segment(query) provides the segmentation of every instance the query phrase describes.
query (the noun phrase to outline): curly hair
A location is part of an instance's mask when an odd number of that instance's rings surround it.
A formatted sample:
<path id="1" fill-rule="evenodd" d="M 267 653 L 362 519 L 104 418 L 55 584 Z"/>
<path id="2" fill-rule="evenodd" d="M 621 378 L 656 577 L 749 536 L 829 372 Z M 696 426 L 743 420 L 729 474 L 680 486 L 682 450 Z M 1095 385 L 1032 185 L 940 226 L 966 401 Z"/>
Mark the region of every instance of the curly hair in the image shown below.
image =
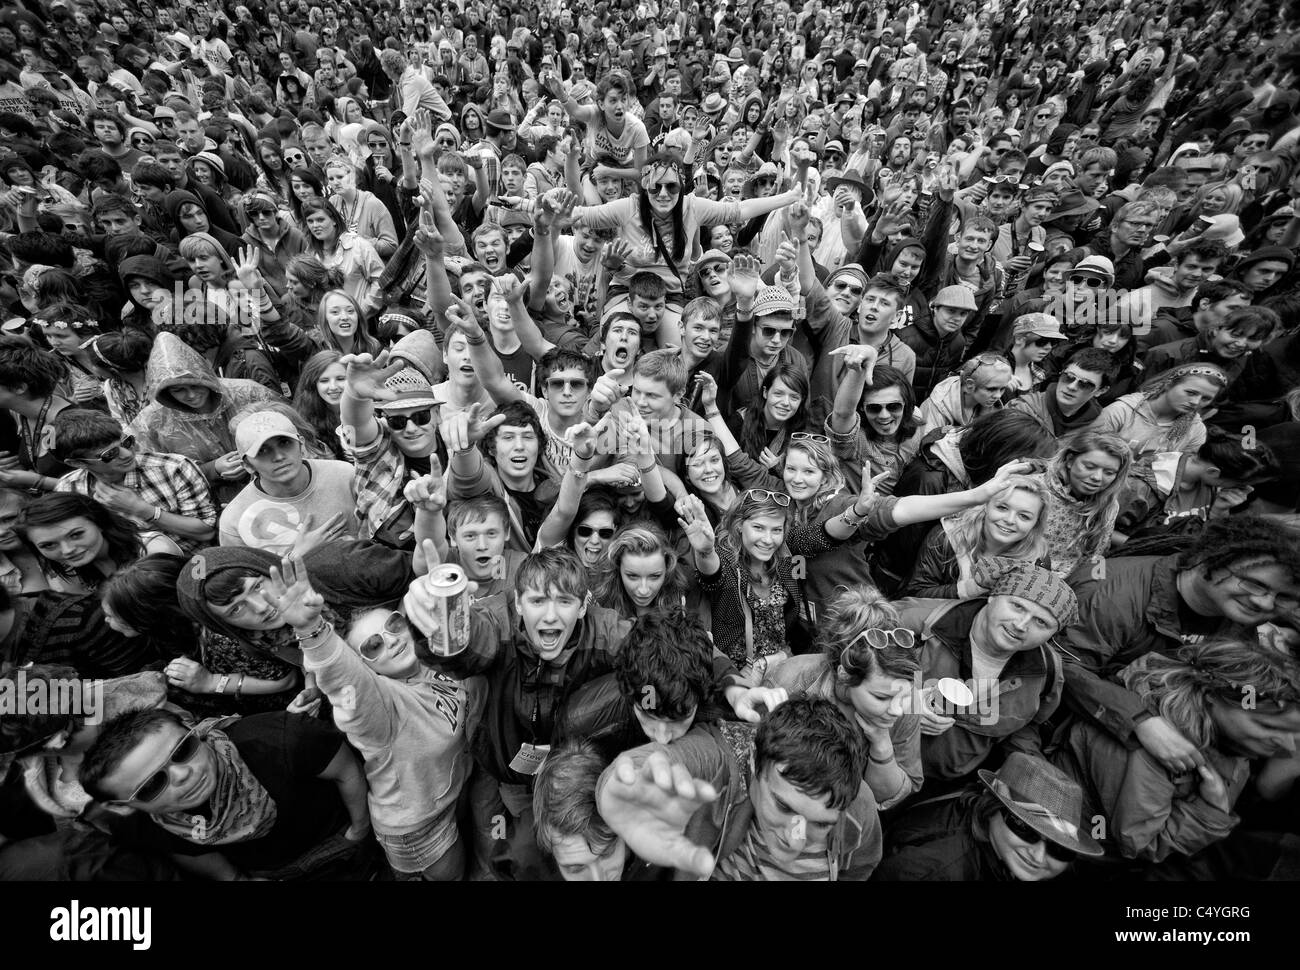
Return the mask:
<path id="1" fill-rule="evenodd" d="M 1197 568 L 1207 575 L 1227 570 L 1236 565 L 1269 563 L 1278 565 L 1289 571 L 1294 581 L 1300 578 L 1300 535 L 1275 521 L 1256 515 L 1245 514 L 1212 519 L 1207 523 L 1196 544 L 1179 556 L 1178 565 L 1181 569 Z"/>
<path id="2" fill-rule="evenodd" d="M 680 608 L 687 588 L 686 576 L 677 552 L 661 528 L 651 522 L 637 521 L 621 528 L 613 537 L 604 555 L 599 573 L 592 587 L 596 602 L 628 618 L 637 617 L 639 610 L 629 595 L 621 576 L 622 559 L 627 555 L 663 556 L 665 577 L 664 582 L 649 609 L 663 609 Z"/>
<path id="3" fill-rule="evenodd" d="M 879 590 L 869 585 L 851 588 L 842 588 L 828 604 L 819 624 L 815 644 L 822 654 L 828 670 L 834 672 L 836 700 L 847 702 L 847 691 L 858 686 L 869 678 L 877 675 L 911 680 L 921 670 L 918 656 L 915 651 L 902 648 L 892 643 L 878 650 L 862 642 L 853 642 L 866 629 L 893 629 L 899 627 L 901 622 L 898 610 Z"/>

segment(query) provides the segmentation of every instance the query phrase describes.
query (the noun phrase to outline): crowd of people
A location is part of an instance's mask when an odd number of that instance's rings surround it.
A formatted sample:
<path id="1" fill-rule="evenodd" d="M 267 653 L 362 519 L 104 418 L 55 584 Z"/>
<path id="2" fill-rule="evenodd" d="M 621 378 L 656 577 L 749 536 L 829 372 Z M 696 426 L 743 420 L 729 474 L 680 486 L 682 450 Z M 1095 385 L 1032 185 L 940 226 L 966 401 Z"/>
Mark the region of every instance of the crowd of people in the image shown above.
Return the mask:
<path id="1" fill-rule="evenodd" d="M 1021 880 L 1274 879 L 1296 872 L 1300 723 L 1300 7 L 1251 0 L 1029 0 L 841 3 L 685 0 L 512 4 L 474 0 L 281 0 L 165 5 L 139 0 L 23 0 L 0 12 L 0 678 L 36 697 L 97 696 L 93 710 L 14 703 L 0 710 L 0 878 L 66 880 Z"/>

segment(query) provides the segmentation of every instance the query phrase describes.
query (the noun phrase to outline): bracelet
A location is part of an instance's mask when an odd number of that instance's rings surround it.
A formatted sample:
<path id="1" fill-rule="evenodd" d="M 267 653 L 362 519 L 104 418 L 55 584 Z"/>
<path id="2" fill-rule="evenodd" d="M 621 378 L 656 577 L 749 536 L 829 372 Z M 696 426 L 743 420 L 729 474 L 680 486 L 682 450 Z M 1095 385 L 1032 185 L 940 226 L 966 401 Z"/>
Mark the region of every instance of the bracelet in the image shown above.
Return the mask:
<path id="1" fill-rule="evenodd" d="M 216 693 L 221 694 L 225 694 L 225 689 L 230 679 L 230 674 L 223 674 L 220 678 L 216 689 Z"/>
<path id="2" fill-rule="evenodd" d="M 462 330 L 465 336 L 467 344 L 471 346 L 479 346 L 486 343 L 486 338 L 480 330 L 472 333 Z"/>
<path id="3" fill-rule="evenodd" d="M 649 465 L 642 467 L 638 465 L 637 469 L 643 476 L 647 474 L 658 466 L 657 462 L 652 461 Z"/>
<path id="4" fill-rule="evenodd" d="M 895 762 L 895 755 L 892 750 L 887 757 L 882 759 L 878 758 L 869 751 L 869 759 L 871 763 L 879 765 L 886 765 Z"/>
<path id="5" fill-rule="evenodd" d="M 240 672 L 238 681 L 235 688 L 234 695 L 238 698 L 241 694 L 246 674 L 245 672 Z"/>
<path id="6" fill-rule="evenodd" d="M 160 520 L 164 510 L 160 506 L 154 508 L 154 513 L 148 521 L 152 523 L 156 523 Z"/>
<path id="7" fill-rule="evenodd" d="M 328 630 L 332 630 L 330 623 L 322 617 L 316 628 L 306 635 L 299 635 L 295 630 L 295 639 L 299 642 L 303 642 L 314 639 L 320 636 Z"/>

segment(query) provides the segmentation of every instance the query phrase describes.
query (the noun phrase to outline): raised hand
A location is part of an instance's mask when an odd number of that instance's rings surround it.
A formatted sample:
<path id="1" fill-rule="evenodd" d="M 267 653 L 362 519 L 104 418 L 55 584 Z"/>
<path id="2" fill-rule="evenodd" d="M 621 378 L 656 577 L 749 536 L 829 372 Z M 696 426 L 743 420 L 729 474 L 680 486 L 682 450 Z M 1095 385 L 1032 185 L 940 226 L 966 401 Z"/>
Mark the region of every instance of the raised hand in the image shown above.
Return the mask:
<path id="1" fill-rule="evenodd" d="M 872 477 L 872 470 L 869 463 L 864 463 L 862 470 L 861 484 L 858 496 L 853 507 L 855 511 L 859 508 L 870 510 L 877 495 L 877 490 L 880 484 L 893 473 L 887 470 Z"/>
<path id="2" fill-rule="evenodd" d="M 700 393 L 701 406 L 706 416 L 718 411 L 717 401 L 718 387 L 715 379 L 712 375 L 705 372 L 701 372 L 696 375 L 695 381 Z"/>
<path id="3" fill-rule="evenodd" d="M 735 257 L 728 271 L 728 281 L 733 295 L 738 306 L 746 308 L 752 305 L 762 281 L 760 273 L 761 263 L 756 257 L 741 253 Z"/>
<path id="4" fill-rule="evenodd" d="M 270 566 L 270 574 L 263 587 L 263 594 L 269 603 L 277 609 L 285 622 L 296 630 L 313 629 L 317 626 L 325 604 L 324 598 L 312 588 L 301 557 L 282 559 L 279 567 Z"/>
<path id="5" fill-rule="evenodd" d="M 605 244 L 602 258 L 606 269 L 616 272 L 624 268 L 631 260 L 632 252 L 630 245 L 622 237 L 616 237 Z"/>
<path id="6" fill-rule="evenodd" d="M 788 223 L 796 238 L 803 238 L 806 234 L 811 215 L 808 206 L 801 200 L 791 206 L 787 214 Z"/>
<path id="7" fill-rule="evenodd" d="M 491 284 L 491 291 L 497 294 L 509 304 L 522 303 L 524 296 L 523 284 L 518 278 L 512 274 L 494 277 Z"/>
<path id="8" fill-rule="evenodd" d="M 698 809 L 716 800 L 717 792 L 709 782 L 693 779 L 683 766 L 672 763 L 666 754 L 657 750 L 650 753 L 640 769 L 627 754 L 620 756 L 598 794 L 598 807 L 601 817 L 627 844 L 636 855 L 647 862 L 706 878 L 713 872 L 714 860 L 708 849 L 692 843 L 685 833 L 686 825 Z"/>
<path id="9" fill-rule="evenodd" d="M 445 240 L 436 226 L 436 222 L 428 211 L 421 211 L 419 218 L 419 226 L 415 232 L 414 241 L 417 248 L 428 258 L 436 260 L 441 260 L 445 252 Z"/>
<path id="10" fill-rule="evenodd" d="M 260 262 L 260 253 L 254 245 L 239 247 L 239 257 L 235 265 L 236 276 L 241 285 L 248 291 L 253 291 L 262 287 L 263 281 L 259 268 Z"/>
<path id="11" fill-rule="evenodd" d="M 609 411 L 623 395 L 622 387 L 619 382 L 625 372 L 623 369 L 614 369 L 599 377 L 588 395 L 588 402 L 593 413 L 602 415 Z"/>
<path id="12" fill-rule="evenodd" d="M 1015 476 L 1034 474 L 1035 466 L 1030 461 L 1016 460 L 1007 463 L 1000 467 L 992 478 L 978 489 L 982 495 L 982 501 L 988 501 L 1010 487 L 1010 479 Z"/>
<path id="13" fill-rule="evenodd" d="M 447 490 L 441 467 L 436 454 L 430 456 L 431 469 L 430 474 L 414 478 L 407 483 L 403 491 L 404 498 L 419 511 L 434 513 L 443 511 L 447 504 Z"/>
<path id="14" fill-rule="evenodd" d="M 839 357 L 844 365 L 851 370 L 862 370 L 865 374 L 865 380 L 869 383 L 878 360 L 878 353 L 875 348 L 865 344 L 848 344 L 833 349 L 829 352 L 831 356 Z"/>
<path id="15" fill-rule="evenodd" d="M 715 538 L 713 528 L 709 522 L 706 510 L 698 496 L 688 495 L 680 499 L 676 505 L 679 517 L 678 522 L 696 555 L 706 556 L 712 553 L 715 547 Z"/>
<path id="16" fill-rule="evenodd" d="M 456 453 L 468 451 L 486 436 L 486 434 L 503 423 L 507 416 L 501 413 L 490 417 L 486 416 L 487 407 L 481 403 L 476 403 L 467 410 L 446 418 L 442 423 L 440 431 L 449 451 Z"/>
<path id="17" fill-rule="evenodd" d="M 483 334 L 482 328 L 478 322 L 473 308 L 468 302 L 458 298 L 453 298 L 453 302 L 447 308 L 444 314 L 449 322 L 465 329 L 471 333 Z"/>
<path id="18" fill-rule="evenodd" d="M 795 243 L 788 235 L 783 233 L 782 241 L 778 246 L 774 258 L 783 276 L 794 276 L 797 272 L 797 261 L 798 251 Z"/>
<path id="19" fill-rule="evenodd" d="M 348 392 L 354 397 L 360 400 L 385 401 L 393 400 L 396 396 L 394 392 L 384 387 L 384 382 L 398 373 L 407 366 L 404 361 L 396 360 L 390 363 L 386 350 L 376 358 L 369 354 L 346 355 L 339 360 L 346 370 Z"/>

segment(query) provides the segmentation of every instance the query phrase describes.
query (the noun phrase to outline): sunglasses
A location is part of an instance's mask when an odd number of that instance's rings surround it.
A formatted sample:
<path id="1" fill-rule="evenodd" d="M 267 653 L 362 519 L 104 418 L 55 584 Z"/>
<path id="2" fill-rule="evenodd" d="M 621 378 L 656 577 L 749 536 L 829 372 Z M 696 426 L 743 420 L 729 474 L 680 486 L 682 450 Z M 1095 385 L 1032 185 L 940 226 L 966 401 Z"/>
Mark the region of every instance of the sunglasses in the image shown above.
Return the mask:
<path id="1" fill-rule="evenodd" d="M 1031 845 L 1044 841 L 1047 854 L 1058 861 L 1065 862 L 1075 861 L 1076 853 L 1044 837 L 1012 812 L 1005 810 L 1001 813 L 1006 826 L 1017 839 Z"/>
<path id="2" fill-rule="evenodd" d="M 795 432 L 790 435 L 790 441 L 811 441 L 822 444 L 830 444 L 829 437 L 821 434 L 804 432 Z"/>
<path id="3" fill-rule="evenodd" d="M 1071 386 L 1078 387 L 1085 390 L 1094 390 L 1097 386 L 1096 382 L 1083 378 L 1067 373 L 1061 374 L 1060 383 L 1066 386 Z"/>
<path id="4" fill-rule="evenodd" d="M 406 429 L 409 422 L 421 427 L 429 425 L 432 420 L 432 408 L 427 408 L 408 415 L 392 415 L 384 414 L 384 418 L 391 430 L 400 432 Z"/>
<path id="5" fill-rule="evenodd" d="M 118 458 L 121 449 L 132 450 L 135 444 L 135 436 L 127 434 L 123 436 L 118 443 L 105 449 L 101 452 L 83 459 L 84 460 L 96 460 L 102 463 L 109 463 L 114 461 Z"/>
<path id="6" fill-rule="evenodd" d="M 679 183 L 655 183 L 650 188 L 650 195 L 656 195 L 666 193 L 670 195 L 675 195 L 679 194 L 681 187 Z"/>
<path id="7" fill-rule="evenodd" d="M 892 402 L 885 404 L 865 404 L 863 407 L 867 414 L 875 416 L 887 411 L 891 415 L 901 414 L 905 405 L 901 402 Z"/>
<path id="8" fill-rule="evenodd" d="M 1068 279 L 1072 285 L 1079 286 L 1085 286 L 1089 288 L 1099 288 L 1107 285 L 1104 280 L 1094 277 L 1078 275 L 1073 275 Z"/>
<path id="9" fill-rule="evenodd" d="M 913 649 L 916 644 L 916 636 L 914 632 L 905 628 L 884 629 L 880 628 L 867 628 L 855 637 L 845 649 L 852 649 L 857 643 L 865 641 L 872 649 L 880 650 L 892 645 L 905 649 Z"/>
<path id="10" fill-rule="evenodd" d="M 588 539 L 597 534 L 602 541 L 609 541 L 613 537 L 615 529 L 607 527 L 599 528 L 583 525 L 575 526 L 575 533 L 578 538 L 583 539 Z"/>
<path id="11" fill-rule="evenodd" d="M 203 743 L 194 730 L 190 730 L 180 739 L 170 752 L 166 762 L 138 786 L 126 801 L 150 802 L 161 796 L 169 786 L 169 767 L 174 764 L 188 763 L 197 755 Z"/>
<path id="12" fill-rule="evenodd" d="M 381 631 L 368 637 L 358 648 L 358 652 L 365 661 L 372 663 L 378 660 L 384 648 L 408 632 L 409 626 L 405 616 L 397 611 L 393 611 L 386 618 Z"/>
<path id="13" fill-rule="evenodd" d="M 567 389 L 571 389 L 575 391 L 583 390 L 587 390 L 589 386 L 588 380 L 584 378 L 569 379 L 555 378 L 549 378 L 546 382 L 547 387 L 550 391 L 557 392 L 561 392 Z"/>
<path id="14" fill-rule="evenodd" d="M 745 491 L 740 497 L 742 502 L 752 497 L 760 501 L 771 501 L 781 508 L 788 508 L 791 503 L 791 497 L 783 492 L 777 492 L 764 489 L 753 488 Z"/>

